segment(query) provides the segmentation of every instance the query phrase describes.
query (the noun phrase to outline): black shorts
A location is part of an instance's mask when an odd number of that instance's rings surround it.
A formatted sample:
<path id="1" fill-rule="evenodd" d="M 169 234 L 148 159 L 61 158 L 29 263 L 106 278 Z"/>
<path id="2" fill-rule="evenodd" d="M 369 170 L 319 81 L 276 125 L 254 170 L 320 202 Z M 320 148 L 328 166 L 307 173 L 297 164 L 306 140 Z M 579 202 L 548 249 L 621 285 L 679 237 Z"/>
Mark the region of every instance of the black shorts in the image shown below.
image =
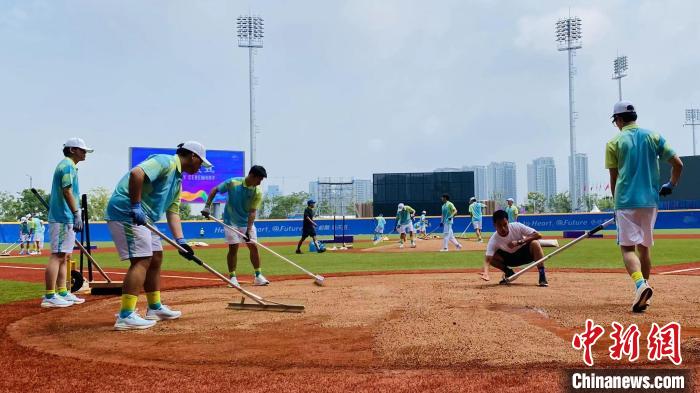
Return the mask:
<path id="1" fill-rule="evenodd" d="M 305 228 L 305 226 L 302 230 L 302 236 L 303 238 L 310 237 L 316 237 L 316 233 L 315 228 Z"/>
<path id="2" fill-rule="evenodd" d="M 506 266 L 512 267 L 516 266 L 520 266 L 534 261 L 534 258 L 531 253 L 529 244 L 526 244 L 511 254 L 500 249 L 499 248 L 496 252 L 501 258 Z"/>

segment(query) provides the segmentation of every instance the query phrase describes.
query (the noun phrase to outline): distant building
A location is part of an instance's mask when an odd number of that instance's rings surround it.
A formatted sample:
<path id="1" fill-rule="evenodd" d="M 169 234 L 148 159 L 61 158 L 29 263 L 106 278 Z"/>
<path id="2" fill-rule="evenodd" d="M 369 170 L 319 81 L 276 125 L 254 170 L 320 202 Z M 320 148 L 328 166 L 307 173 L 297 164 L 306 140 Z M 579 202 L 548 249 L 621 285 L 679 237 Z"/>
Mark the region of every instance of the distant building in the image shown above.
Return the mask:
<path id="1" fill-rule="evenodd" d="M 371 201 L 373 197 L 373 188 L 371 180 L 363 179 L 353 179 L 353 191 L 354 195 L 355 203 L 365 203 Z"/>
<path id="2" fill-rule="evenodd" d="M 318 200 L 319 198 L 319 190 L 318 181 L 313 181 L 309 182 L 309 189 L 308 193 L 310 194 L 311 199 Z"/>
<path id="3" fill-rule="evenodd" d="M 473 166 L 465 166 L 461 169 L 464 171 L 469 171 L 474 172 L 474 181 L 475 195 L 479 200 L 483 200 L 488 199 L 488 172 L 486 166 L 480 166 L 477 165 Z"/>
<path id="4" fill-rule="evenodd" d="M 572 207 L 574 211 L 578 211 L 585 210 L 585 205 L 582 198 L 589 194 L 588 158 L 585 153 L 576 153 L 576 176 L 573 175 L 571 162 L 571 158 L 569 155 L 569 193 L 572 198 Z M 578 201 L 573 200 L 574 195 L 578 197 Z"/>
<path id="5" fill-rule="evenodd" d="M 457 168 L 447 167 L 443 167 L 445 168 L 438 168 L 433 171 L 434 172 L 457 172 L 462 171 L 461 169 Z"/>
<path id="6" fill-rule="evenodd" d="M 536 159 L 527 167 L 528 185 L 528 192 L 536 192 L 542 194 L 548 199 L 552 197 L 556 192 L 556 169 L 554 159 L 551 157 L 541 157 Z"/>
<path id="7" fill-rule="evenodd" d="M 504 203 L 505 199 L 510 198 L 517 200 L 516 164 L 513 162 L 493 162 L 488 165 L 487 170 L 488 187 L 487 189 L 488 199 L 496 200 L 497 206 Z"/>
<path id="8" fill-rule="evenodd" d="M 271 198 L 277 197 L 282 195 L 280 188 L 280 186 L 271 184 L 267 186 L 267 190 L 266 195 Z"/>

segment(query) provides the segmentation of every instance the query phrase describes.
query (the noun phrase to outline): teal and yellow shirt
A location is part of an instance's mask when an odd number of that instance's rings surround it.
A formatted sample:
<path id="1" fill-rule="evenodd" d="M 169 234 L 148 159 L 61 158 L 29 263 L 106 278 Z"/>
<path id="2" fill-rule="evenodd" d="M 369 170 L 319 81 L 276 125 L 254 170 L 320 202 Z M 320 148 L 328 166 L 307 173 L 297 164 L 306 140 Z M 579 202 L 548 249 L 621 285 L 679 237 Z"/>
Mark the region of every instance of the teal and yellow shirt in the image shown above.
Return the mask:
<path id="1" fill-rule="evenodd" d="M 614 196 L 616 209 L 628 209 L 654 207 L 658 206 L 659 199 L 660 177 L 658 160 L 670 160 L 675 154 L 674 150 L 667 144 L 665 139 L 660 134 L 639 127 L 633 123 L 622 128 L 620 132 L 606 144 L 605 165 L 607 169 L 616 168 L 618 172 Z"/>
<path id="2" fill-rule="evenodd" d="M 511 206 L 506 206 L 504 210 L 508 215 L 508 221 L 511 222 L 516 222 L 517 220 L 518 213 L 518 209 L 516 205 L 514 204 Z"/>
<path id="3" fill-rule="evenodd" d="M 70 158 L 66 157 L 60 161 L 55 170 L 53 175 L 51 193 L 49 203 L 48 222 L 73 224 L 73 214 L 63 194 L 63 190 L 69 187 L 77 205 L 76 207 L 79 208 L 80 200 L 80 193 L 78 183 L 78 174 L 76 165 Z"/>
<path id="4" fill-rule="evenodd" d="M 385 227 L 386 221 L 384 217 L 382 216 L 378 216 L 377 218 L 376 216 L 377 225 L 378 227 L 383 228 Z"/>
<path id="5" fill-rule="evenodd" d="M 34 233 L 36 234 L 40 234 L 44 233 L 44 228 L 40 219 L 36 217 L 32 219 L 34 226 Z"/>
<path id="6" fill-rule="evenodd" d="M 251 186 L 245 185 L 245 177 L 229 178 L 217 186 L 218 193 L 227 193 L 227 201 L 224 213 L 224 222 L 229 225 L 241 227 L 247 226 L 248 218 L 249 213 L 253 210 L 258 210 L 262 202 L 262 189 L 258 186 Z"/>
<path id="7" fill-rule="evenodd" d="M 29 234 L 30 232 L 29 226 L 27 222 L 26 221 L 20 223 L 20 233 L 23 234 Z"/>
<path id="8" fill-rule="evenodd" d="M 453 203 L 450 201 L 446 201 L 442 206 L 442 222 L 446 224 L 450 224 L 452 223 L 452 219 L 457 212 L 457 210 Z"/>
<path id="9" fill-rule="evenodd" d="M 136 166 L 143 170 L 146 176 L 142 188 L 141 203 L 144 212 L 151 222 L 157 222 L 166 211 L 172 213 L 179 214 L 180 200 L 182 185 L 182 172 L 180 158 L 176 155 L 157 154 L 151 156 Z M 131 211 L 131 203 L 129 195 L 129 171 L 118 183 L 108 203 L 105 216 L 106 220 L 113 221 L 132 222 Z"/>
<path id="10" fill-rule="evenodd" d="M 396 224 L 399 225 L 405 225 L 412 224 L 411 215 L 415 213 L 415 210 L 409 206 L 408 205 L 404 205 L 404 209 L 402 210 L 397 212 L 396 220 Z"/>
<path id="11" fill-rule="evenodd" d="M 485 206 L 485 205 L 477 201 L 472 203 L 469 207 L 469 211 L 472 217 L 472 221 L 482 221 L 482 210 Z"/>

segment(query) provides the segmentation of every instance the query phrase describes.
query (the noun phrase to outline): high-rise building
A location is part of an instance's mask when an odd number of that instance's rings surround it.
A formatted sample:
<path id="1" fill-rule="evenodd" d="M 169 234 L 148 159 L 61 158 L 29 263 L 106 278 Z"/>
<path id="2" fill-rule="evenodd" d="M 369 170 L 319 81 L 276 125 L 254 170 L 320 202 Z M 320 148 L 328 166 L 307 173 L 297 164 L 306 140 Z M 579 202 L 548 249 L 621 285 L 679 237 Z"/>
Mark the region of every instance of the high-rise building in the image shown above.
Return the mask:
<path id="1" fill-rule="evenodd" d="M 536 159 L 530 164 L 528 164 L 528 192 L 536 192 L 544 195 L 548 199 L 552 197 L 556 192 L 556 169 L 553 157 L 541 157 Z"/>
<path id="2" fill-rule="evenodd" d="M 278 197 L 276 196 L 281 196 L 281 192 L 280 187 L 279 185 L 275 185 L 271 184 L 267 186 L 267 190 L 266 195 L 271 198 Z"/>
<path id="3" fill-rule="evenodd" d="M 373 197 L 373 189 L 371 180 L 363 179 L 353 179 L 353 191 L 355 203 L 363 203 L 371 201 Z"/>
<path id="4" fill-rule="evenodd" d="M 576 161 L 575 163 L 576 173 L 574 177 L 572 174 L 571 156 L 569 156 L 569 194 L 578 196 L 578 201 L 572 200 L 572 210 L 577 211 L 585 210 L 585 205 L 583 201 L 584 197 L 589 194 L 588 158 L 585 153 L 575 153 Z M 576 184 L 574 184 L 573 179 L 576 179 Z"/>
<path id="5" fill-rule="evenodd" d="M 318 202 L 319 196 L 319 188 L 318 181 L 312 181 L 310 182 L 309 183 L 309 192 L 311 199 L 317 200 Z"/>
<path id="6" fill-rule="evenodd" d="M 488 199 L 489 196 L 488 191 L 488 172 L 486 166 L 481 166 L 475 165 L 473 166 L 465 166 L 461 169 L 464 171 L 470 171 L 474 172 L 474 179 L 475 197 L 480 200 Z"/>
<path id="7" fill-rule="evenodd" d="M 487 166 L 488 180 L 488 189 L 487 187 L 488 199 L 494 200 L 498 203 L 504 203 L 503 201 L 508 198 L 514 198 L 517 202 L 516 171 L 516 164 L 513 162 L 492 162 Z"/>

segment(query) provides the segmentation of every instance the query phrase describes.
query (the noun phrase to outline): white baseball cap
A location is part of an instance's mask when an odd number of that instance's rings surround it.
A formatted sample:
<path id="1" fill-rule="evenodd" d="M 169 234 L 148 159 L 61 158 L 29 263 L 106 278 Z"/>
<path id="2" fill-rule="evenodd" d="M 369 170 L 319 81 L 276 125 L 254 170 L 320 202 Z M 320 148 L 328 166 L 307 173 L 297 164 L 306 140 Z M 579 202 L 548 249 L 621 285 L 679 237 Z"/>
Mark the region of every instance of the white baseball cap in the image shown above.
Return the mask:
<path id="1" fill-rule="evenodd" d="M 422 214 L 425 214 L 427 212 L 424 210 L 423 209 Z"/>
<path id="2" fill-rule="evenodd" d="M 177 146 L 195 153 L 203 162 L 203 166 L 208 168 L 213 166 L 206 158 L 206 151 L 203 145 L 196 141 L 187 141 L 182 144 Z"/>
<path id="3" fill-rule="evenodd" d="M 403 203 L 399 203 L 398 206 L 398 210 L 402 210 L 404 209 L 404 205 Z"/>
<path id="4" fill-rule="evenodd" d="M 83 139 L 75 137 L 76 138 L 71 138 L 67 140 L 64 144 L 64 147 L 73 147 L 82 149 L 89 153 L 95 152 L 94 151 L 94 149 L 88 147 Z"/>
<path id="5" fill-rule="evenodd" d="M 507 198 L 506 201 L 514 202 L 514 199 L 512 198 Z"/>
<path id="6" fill-rule="evenodd" d="M 29 212 L 26 216 L 26 218 L 31 218 L 32 216 Z"/>
<path id="7" fill-rule="evenodd" d="M 21 217 L 20 220 L 20 222 L 26 222 L 27 220 L 27 218 L 25 217 Z"/>
<path id="8" fill-rule="evenodd" d="M 614 106 L 613 112 L 613 116 L 618 114 L 627 113 L 636 113 L 635 108 L 633 104 L 631 102 L 627 101 L 618 101 Z"/>

